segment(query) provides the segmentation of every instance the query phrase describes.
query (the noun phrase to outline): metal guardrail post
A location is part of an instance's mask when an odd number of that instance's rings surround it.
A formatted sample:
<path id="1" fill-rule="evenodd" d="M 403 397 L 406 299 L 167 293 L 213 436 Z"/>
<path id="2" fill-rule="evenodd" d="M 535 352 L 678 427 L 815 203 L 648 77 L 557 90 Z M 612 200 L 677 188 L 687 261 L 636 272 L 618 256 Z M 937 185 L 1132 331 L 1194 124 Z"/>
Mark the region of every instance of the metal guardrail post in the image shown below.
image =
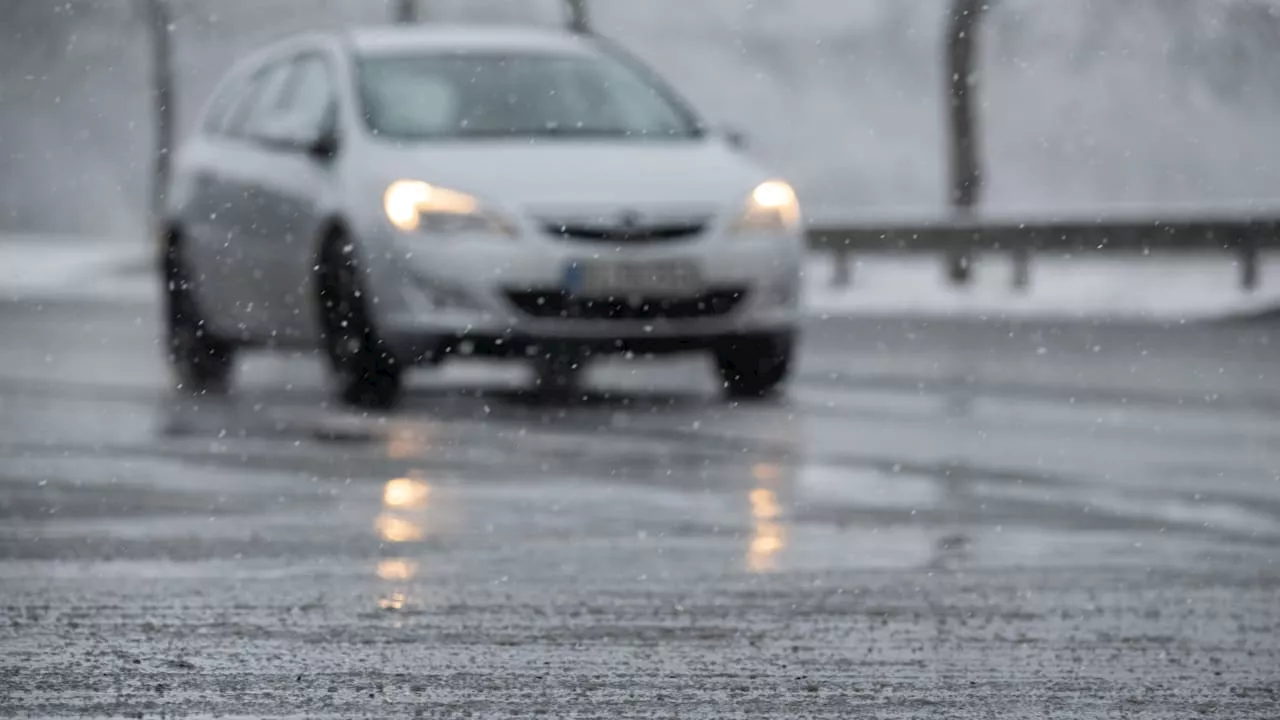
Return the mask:
<path id="1" fill-rule="evenodd" d="M 1015 291 L 1020 292 L 1025 292 L 1029 289 L 1030 283 L 1030 263 L 1031 251 L 1026 248 L 1015 248 L 1012 253 L 1013 274 L 1012 275 L 1012 286 Z"/>
<path id="2" fill-rule="evenodd" d="M 583 35 L 590 34 L 591 31 L 588 13 L 587 0 L 567 0 L 569 12 L 569 29 L 574 33 Z"/>
<path id="3" fill-rule="evenodd" d="M 835 249 L 832 254 L 834 264 L 831 282 L 832 287 L 837 288 L 848 288 L 852 283 L 853 270 L 851 264 L 851 254 L 846 246 L 842 246 Z"/>
<path id="4" fill-rule="evenodd" d="M 943 255 L 947 277 L 952 284 L 958 286 L 968 285 L 972 279 L 972 269 L 974 254 L 971 247 L 979 244 L 975 232 L 975 237 L 968 242 L 948 249 Z"/>
<path id="5" fill-rule="evenodd" d="M 945 72 L 948 107 L 950 198 L 953 209 L 961 216 L 969 218 L 979 203 L 984 183 L 979 147 L 979 119 L 976 109 L 976 73 L 979 55 L 977 37 L 982 18 L 988 8 L 987 0 L 952 0 L 946 40 Z M 973 242 L 950 247 L 945 255 L 948 276 L 954 285 L 966 285 L 971 281 L 973 256 L 970 248 L 978 243 Z"/>
<path id="6" fill-rule="evenodd" d="M 1241 288 L 1247 292 L 1252 292 L 1257 288 L 1259 280 L 1259 274 L 1260 254 L 1254 237 L 1250 234 L 1241 238 L 1240 247 L 1240 275 Z"/>
<path id="7" fill-rule="evenodd" d="M 398 24 L 413 24 L 419 21 L 419 9 L 417 5 L 417 0 L 397 0 L 394 7 L 393 16 L 394 22 Z"/>

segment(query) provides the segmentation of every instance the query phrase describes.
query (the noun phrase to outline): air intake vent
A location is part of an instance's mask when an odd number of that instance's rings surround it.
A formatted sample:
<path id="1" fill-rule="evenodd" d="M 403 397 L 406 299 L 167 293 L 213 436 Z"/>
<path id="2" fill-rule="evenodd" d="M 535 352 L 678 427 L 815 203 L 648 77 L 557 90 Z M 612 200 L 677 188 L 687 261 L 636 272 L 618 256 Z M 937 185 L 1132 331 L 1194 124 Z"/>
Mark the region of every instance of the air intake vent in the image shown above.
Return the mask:
<path id="1" fill-rule="evenodd" d="M 655 221 L 607 222 L 545 222 L 543 226 L 545 232 L 555 237 L 585 242 L 601 242 L 634 243 L 671 241 L 698 236 L 704 232 L 708 224 L 708 220 L 653 220 Z"/>

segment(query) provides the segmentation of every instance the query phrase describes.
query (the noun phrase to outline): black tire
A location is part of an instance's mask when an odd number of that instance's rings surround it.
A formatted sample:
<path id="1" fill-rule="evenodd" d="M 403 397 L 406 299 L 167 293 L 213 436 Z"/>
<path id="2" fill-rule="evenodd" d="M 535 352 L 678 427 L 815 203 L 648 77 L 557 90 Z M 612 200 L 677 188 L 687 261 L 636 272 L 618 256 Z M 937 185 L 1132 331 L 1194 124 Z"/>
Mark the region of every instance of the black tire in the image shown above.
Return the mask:
<path id="1" fill-rule="evenodd" d="M 717 366 L 727 394 L 733 398 L 759 398 L 771 395 L 788 378 L 795 338 L 789 333 L 784 334 L 740 336 L 726 340 L 715 352 Z"/>
<path id="2" fill-rule="evenodd" d="M 380 338 L 366 304 L 358 259 L 354 246 L 341 233 L 334 233 L 322 244 L 319 255 L 319 267 L 317 281 L 319 313 L 323 345 L 336 381 L 340 398 L 345 404 L 366 409 L 387 409 L 394 406 L 401 397 L 403 367 Z"/>
<path id="3" fill-rule="evenodd" d="M 232 342 L 215 336 L 200 309 L 195 291 L 194 277 L 185 261 L 181 235 L 175 232 L 167 237 L 164 265 L 166 337 L 169 361 L 179 388 L 197 394 L 221 394 L 228 391 L 233 373 L 236 347 Z"/>

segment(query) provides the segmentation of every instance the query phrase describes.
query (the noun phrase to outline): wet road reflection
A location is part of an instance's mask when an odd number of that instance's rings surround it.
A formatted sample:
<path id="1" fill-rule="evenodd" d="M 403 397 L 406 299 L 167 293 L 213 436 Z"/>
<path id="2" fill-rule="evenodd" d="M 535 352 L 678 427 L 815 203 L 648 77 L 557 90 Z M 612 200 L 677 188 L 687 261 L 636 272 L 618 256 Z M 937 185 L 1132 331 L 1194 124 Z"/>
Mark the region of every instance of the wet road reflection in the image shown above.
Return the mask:
<path id="1" fill-rule="evenodd" d="M 753 522 L 753 532 L 749 543 L 747 555 L 747 569 L 753 573 L 767 573 L 779 570 L 779 555 L 786 546 L 786 528 L 781 520 L 783 511 L 775 489 L 783 479 L 782 465 L 770 462 L 759 462 L 752 467 L 752 475 L 758 485 L 749 492 L 748 496 Z"/>
<path id="2" fill-rule="evenodd" d="M 407 599 L 405 593 L 396 591 L 378 599 L 378 606 L 384 610 L 402 610 L 406 605 Z"/>
<path id="3" fill-rule="evenodd" d="M 418 457 L 426 451 L 428 444 L 428 430 L 419 423 L 413 425 L 403 424 L 398 424 L 387 434 L 386 447 L 388 457 L 396 460 Z"/>
<path id="4" fill-rule="evenodd" d="M 380 589 L 376 602 L 377 606 L 382 610 L 402 610 L 408 602 L 408 590 L 407 583 L 414 579 L 418 572 L 419 565 L 416 561 L 402 557 L 382 559 L 378 561 L 375 568 L 375 574 L 381 580 L 386 582 L 387 586 Z"/>
<path id="5" fill-rule="evenodd" d="M 405 476 L 387 480 L 382 489 L 382 510 L 374 520 L 375 533 L 382 542 L 397 545 L 420 542 L 426 539 L 428 534 L 427 512 L 429 508 L 432 489 L 430 484 L 420 477 Z M 405 556 L 379 559 L 374 572 L 380 580 L 393 584 L 378 597 L 377 604 L 383 610 L 403 610 L 408 601 L 408 589 L 405 584 L 414 579 L 419 573 L 419 562 Z M 393 454 L 396 448 L 395 438 L 405 438 L 404 433 L 392 433 L 387 454 Z"/>
<path id="6" fill-rule="evenodd" d="M 406 581 L 411 579 L 416 575 L 418 568 L 418 563 L 412 560 L 401 558 L 391 558 L 378 561 L 376 568 L 376 574 L 381 580 L 396 581 Z"/>
<path id="7" fill-rule="evenodd" d="M 423 524 L 417 520 L 389 513 L 382 513 L 375 518 L 374 527 L 380 539 L 389 543 L 406 543 L 422 541 L 426 536 L 426 530 Z"/>
<path id="8" fill-rule="evenodd" d="M 384 487 L 383 496 L 383 505 L 388 508 L 403 510 L 422 510 L 426 508 L 431 489 L 429 485 L 424 481 L 408 477 L 403 477 L 389 480 Z"/>
<path id="9" fill-rule="evenodd" d="M 382 498 L 383 511 L 378 514 L 374 521 L 374 529 L 381 540 L 388 543 L 405 543 L 420 542 L 426 538 L 428 533 L 426 517 L 432 487 L 424 480 L 410 477 L 400 477 L 387 481 L 383 487 Z"/>
<path id="10" fill-rule="evenodd" d="M 266 716 L 289 692 L 309 703 L 307 715 L 366 716 L 372 692 L 384 716 L 451 699 L 480 717 L 474 700 L 501 697 L 510 716 L 527 715 L 543 686 L 588 694 L 596 715 L 642 715 L 629 696 L 639 688 L 681 702 L 680 684 L 713 698 L 714 707 L 681 705 L 683 715 L 715 715 L 736 698 L 783 717 L 805 702 L 850 697 L 826 716 L 853 717 L 872 697 L 888 698 L 883 714 L 920 715 L 959 690 L 1034 695 L 1057 708 L 1105 693 L 1142 715 L 1129 681 L 1136 668 L 1165 693 L 1170 718 L 1187 709 L 1188 687 L 1233 712 L 1247 693 L 1273 706 L 1277 632 L 1274 559 L 1280 544 L 1280 434 L 1270 366 L 1224 378 L 1212 332 L 1202 361 L 1187 355 L 1179 378 L 1134 371 L 1144 356 L 1106 349 L 1092 370 L 1059 349 L 1027 357 L 1028 365 L 966 363 L 964 418 L 947 406 L 947 344 L 964 343 L 982 357 L 1002 341 L 965 329 L 918 347 L 893 329 L 879 331 L 887 349 L 870 353 L 877 329 L 815 333 L 801 373 L 785 398 L 740 404 L 689 389 L 665 363 L 646 376 L 615 368 L 583 402 L 552 404 L 505 388 L 499 380 L 428 375 L 392 413 L 358 413 L 335 407 L 319 373 L 305 381 L 306 363 L 247 362 L 235 393 L 220 399 L 168 395 L 154 344 L 140 341 L 110 358 L 72 322 L 24 339 L 53 346 L 66 358 L 93 358 L 96 374 L 33 383 L 21 373 L 0 386 L 0 582 L 15 622 L 0 622 L 0 675 L 27 697 L 50 697 L 48 717 L 120 713 L 119 707 L 158 712 L 156 683 L 181 682 L 197 713 Z M 0 374 L 41 370 L 18 357 L 0 363 Z M 957 683 L 925 696 L 910 693 L 923 679 Z M 105 678 L 92 692 L 102 703 L 85 707 L 87 678 Z M 1046 697 L 1045 677 L 1077 678 Z M 148 375 L 118 388 L 118 375 Z M 121 690 L 144 703 L 120 706 Z"/>

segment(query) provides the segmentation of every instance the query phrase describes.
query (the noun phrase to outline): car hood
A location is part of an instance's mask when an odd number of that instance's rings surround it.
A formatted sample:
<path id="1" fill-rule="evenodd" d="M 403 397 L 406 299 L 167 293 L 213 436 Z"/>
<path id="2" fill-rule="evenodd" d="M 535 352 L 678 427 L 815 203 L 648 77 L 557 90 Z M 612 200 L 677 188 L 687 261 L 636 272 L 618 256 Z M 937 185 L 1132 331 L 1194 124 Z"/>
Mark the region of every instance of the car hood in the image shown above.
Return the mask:
<path id="1" fill-rule="evenodd" d="M 369 159 L 387 182 L 401 178 L 417 179 L 473 194 L 483 201 L 518 210 L 623 206 L 719 206 L 743 202 L 753 187 L 770 176 L 752 162 L 717 142 L 653 142 L 617 143 L 582 141 L 548 140 L 535 142 L 459 142 L 376 148 Z"/>

